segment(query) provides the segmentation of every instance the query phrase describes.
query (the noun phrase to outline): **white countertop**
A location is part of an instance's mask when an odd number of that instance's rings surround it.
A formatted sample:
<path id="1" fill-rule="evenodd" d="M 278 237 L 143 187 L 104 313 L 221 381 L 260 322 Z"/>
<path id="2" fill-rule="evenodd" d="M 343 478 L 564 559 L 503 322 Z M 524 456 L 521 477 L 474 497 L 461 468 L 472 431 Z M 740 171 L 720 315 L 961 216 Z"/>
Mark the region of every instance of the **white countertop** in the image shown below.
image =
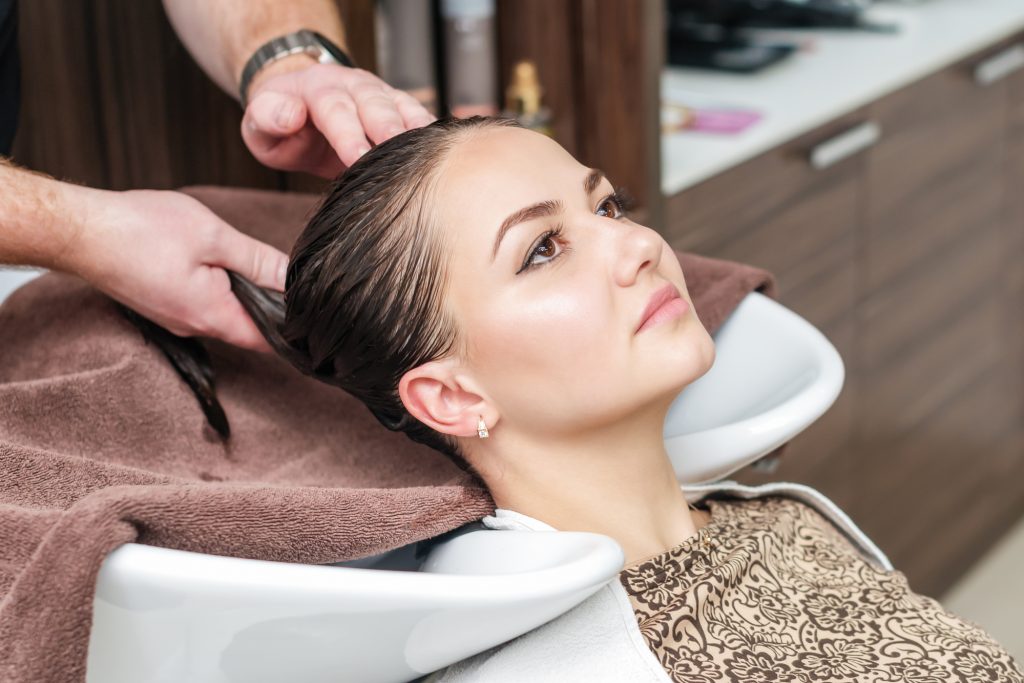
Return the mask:
<path id="1" fill-rule="evenodd" d="M 755 35 L 810 41 L 813 45 L 756 74 L 746 75 L 667 66 L 662 72 L 662 99 L 672 99 L 672 94 L 689 92 L 761 111 L 762 119 L 738 135 L 720 135 L 691 130 L 662 135 L 662 191 L 667 197 L 792 139 L 843 114 L 864 105 L 1024 29 L 1024 0 L 932 0 L 918 5 L 879 5 L 870 9 L 869 18 L 897 21 L 903 29 L 895 34 L 832 30 L 758 30 Z"/>

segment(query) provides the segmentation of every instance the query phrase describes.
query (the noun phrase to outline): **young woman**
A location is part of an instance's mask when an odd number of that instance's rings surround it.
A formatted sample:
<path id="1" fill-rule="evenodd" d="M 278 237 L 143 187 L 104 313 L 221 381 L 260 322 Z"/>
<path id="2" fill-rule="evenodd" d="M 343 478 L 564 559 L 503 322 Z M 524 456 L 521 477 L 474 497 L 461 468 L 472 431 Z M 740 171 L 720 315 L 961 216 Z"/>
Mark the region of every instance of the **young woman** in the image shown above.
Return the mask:
<path id="1" fill-rule="evenodd" d="M 935 600 L 912 593 L 903 574 L 877 565 L 812 504 L 788 495 L 709 496 L 701 507 L 690 507 L 666 455 L 661 432 L 668 408 L 680 391 L 712 367 L 715 346 L 695 314 L 680 264 L 660 234 L 627 218 L 622 197 L 600 171 L 581 164 L 553 141 L 501 118 L 446 119 L 405 132 L 375 147 L 338 178 L 293 249 L 282 309 L 235 277 L 236 290 L 277 350 L 302 371 L 343 388 L 362 400 L 384 425 L 447 453 L 479 474 L 499 507 L 491 526 L 587 531 L 611 535 L 626 552 L 620 580 L 545 627 L 437 674 L 436 680 L 907 681 L 1024 681 L 1020 666 L 980 628 L 947 612 Z"/>

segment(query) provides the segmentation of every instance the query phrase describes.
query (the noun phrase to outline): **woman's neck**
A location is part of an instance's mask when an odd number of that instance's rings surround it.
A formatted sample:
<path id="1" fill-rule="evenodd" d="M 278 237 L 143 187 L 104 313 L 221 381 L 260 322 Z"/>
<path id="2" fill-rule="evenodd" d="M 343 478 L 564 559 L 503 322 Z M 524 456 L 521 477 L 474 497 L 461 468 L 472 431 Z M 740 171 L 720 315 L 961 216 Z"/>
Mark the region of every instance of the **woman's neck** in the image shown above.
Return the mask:
<path id="1" fill-rule="evenodd" d="M 587 531 L 610 535 L 624 548 L 627 565 L 661 553 L 694 535 L 707 521 L 703 513 L 695 516 L 688 507 L 664 447 L 662 429 L 664 412 L 657 416 L 604 430 L 591 430 L 574 438 L 538 443 L 528 439 L 507 439 L 503 446 L 510 453 L 490 460 L 502 463 L 498 468 L 481 472 L 498 506 L 536 518 L 559 530 Z"/>

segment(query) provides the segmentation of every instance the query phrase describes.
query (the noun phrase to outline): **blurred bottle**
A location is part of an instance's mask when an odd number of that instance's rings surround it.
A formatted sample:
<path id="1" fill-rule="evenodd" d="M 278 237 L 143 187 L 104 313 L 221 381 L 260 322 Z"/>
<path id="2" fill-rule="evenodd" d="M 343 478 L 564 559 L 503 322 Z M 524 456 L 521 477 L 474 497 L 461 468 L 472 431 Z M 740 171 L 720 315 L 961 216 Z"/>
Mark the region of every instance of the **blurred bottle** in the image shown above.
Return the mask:
<path id="1" fill-rule="evenodd" d="M 463 118 L 475 115 L 497 115 L 499 108 L 497 98 L 495 18 L 495 0 L 442 0 L 440 8 L 443 27 L 445 74 L 445 92 L 448 109 L 453 116 Z"/>
<path id="2" fill-rule="evenodd" d="M 524 127 L 554 138 L 551 126 L 551 113 L 549 108 L 542 105 L 541 100 L 544 91 L 540 83 L 536 65 L 531 60 L 523 60 L 514 64 L 511 81 L 505 91 L 506 101 L 502 116 L 517 119 Z"/>
<path id="3" fill-rule="evenodd" d="M 376 35 L 378 71 L 381 78 L 391 86 L 407 91 L 434 115 L 438 116 L 438 94 L 434 52 L 435 48 L 430 3 L 425 0 L 378 0 L 376 7 Z"/>

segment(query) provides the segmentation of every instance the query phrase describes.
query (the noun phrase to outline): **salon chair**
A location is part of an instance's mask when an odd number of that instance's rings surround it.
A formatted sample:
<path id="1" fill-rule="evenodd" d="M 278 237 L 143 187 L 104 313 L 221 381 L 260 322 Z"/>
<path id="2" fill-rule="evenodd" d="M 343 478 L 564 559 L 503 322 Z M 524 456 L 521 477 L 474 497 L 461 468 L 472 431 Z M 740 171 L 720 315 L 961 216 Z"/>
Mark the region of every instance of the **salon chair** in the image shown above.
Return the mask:
<path id="1" fill-rule="evenodd" d="M 475 523 L 454 531 L 439 540 L 414 544 L 372 557 L 330 565 L 308 565 L 230 558 L 129 543 L 110 553 L 99 570 L 86 678 L 97 683 L 327 681 L 391 682 L 408 681 L 523 634 L 576 606 L 617 575 L 624 559 L 620 546 L 608 536 L 579 532 L 492 532 Z M 843 385 L 844 370 L 841 358 L 827 338 L 805 320 L 772 299 L 756 292 L 749 294 L 715 333 L 716 359 L 710 371 L 683 391 L 670 408 L 664 431 L 667 450 L 682 484 L 712 483 L 763 457 L 804 430 L 831 406 Z M 0 301 L 29 275 L 22 271 L 0 271 Z"/>

